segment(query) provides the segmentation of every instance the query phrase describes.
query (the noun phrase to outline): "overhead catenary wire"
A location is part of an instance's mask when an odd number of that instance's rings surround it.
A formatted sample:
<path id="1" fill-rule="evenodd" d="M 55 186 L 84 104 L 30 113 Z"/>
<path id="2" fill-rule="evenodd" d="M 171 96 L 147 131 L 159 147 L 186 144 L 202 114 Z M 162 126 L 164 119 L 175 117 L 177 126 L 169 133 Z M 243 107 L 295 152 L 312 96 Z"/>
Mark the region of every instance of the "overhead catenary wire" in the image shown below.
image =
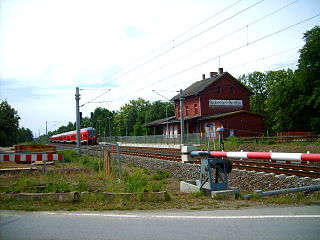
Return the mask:
<path id="1" fill-rule="evenodd" d="M 227 21 L 252 8 L 264 1 L 265 0 L 261 0 L 259 1 L 240 11 L 214 25 L 191 37 L 175 46 L 172 47 L 144 62 L 135 67 L 134 68 L 127 71 L 115 78 L 100 86 L 104 86 L 115 81 L 116 80 L 137 69 L 153 61 L 163 55 L 177 48 L 186 43 L 208 31 L 211 30 L 216 27 Z M 228 8 L 232 7 L 234 4 L 228 7 Z M 225 9 L 220 12 L 227 10 Z M 174 40 L 170 41 L 171 42 Z"/>
<path id="2" fill-rule="evenodd" d="M 104 95 L 110 91 L 111 91 L 111 89 L 107 89 L 109 90 L 105 92 L 96 97 L 89 101 L 85 103 L 80 106 L 81 107 L 85 106 L 86 104 L 93 103 L 93 101 L 100 97 Z"/>
<path id="3" fill-rule="evenodd" d="M 249 42 L 239 47 L 235 48 L 231 50 L 209 59 L 205 61 L 184 69 L 183 70 L 173 74 L 161 79 L 156 82 L 152 83 L 125 95 L 114 100 L 112 102 L 122 99 L 125 97 L 133 94 L 140 91 L 157 84 L 164 81 L 181 74 L 185 72 L 193 69 L 209 62 L 219 58 L 219 57 L 227 55 L 237 51 L 248 46 L 263 40 L 269 37 L 273 36 L 291 28 L 301 24 L 315 18 L 320 16 L 320 13 L 304 20 L 298 22 L 294 24 L 274 32 L 266 35 L 251 42 Z"/>
<path id="4" fill-rule="evenodd" d="M 108 76 L 105 80 L 108 79 L 124 70 L 138 62 L 162 48 L 167 45 L 175 41 L 187 33 L 211 19 L 217 16 L 222 13 L 231 8 L 242 1 L 243 0 L 240 0 L 228 6 L 222 10 L 217 13 L 216 13 L 208 18 L 197 24 L 191 28 L 180 34 L 171 40 L 164 43 L 159 46 L 145 55 L 137 59 L 131 63 L 122 68 L 116 72 Z M 113 80 L 101 85 L 103 86 L 114 81 L 115 80 Z M 125 74 L 129 73 L 130 72 L 126 72 Z M 121 77 L 122 75 L 117 78 L 117 79 Z"/>
<path id="5" fill-rule="evenodd" d="M 292 51 L 301 47 L 303 46 L 300 45 L 298 46 L 297 46 L 293 48 L 287 49 L 283 51 L 278 52 L 267 56 L 256 59 L 245 63 L 241 64 L 228 68 L 228 70 L 233 69 L 240 67 L 256 62 L 260 61 L 282 54 Z"/>
<path id="6" fill-rule="evenodd" d="M 203 46 L 179 58 L 174 60 L 167 64 L 162 66 L 160 69 L 161 69 L 165 68 L 190 56 L 199 51 L 208 47 L 213 44 L 218 42 L 238 32 L 244 29 L 247 29 L 247 27 L 257 23 L 258 22 L 282 10 L 290 6 L 299 1 L 300 0 L 296 0 L 279 8 L 261 17 L 254 21 L 249 23 L 242 27 L 238 28 L 238 29 L 227 34 Z M 126 83 L 128 87 L 128 85 L 142 78 L 142 77 L 146 77 L 157 71 L 159 71 L 159 68 L 155 68 L 149 72 L 138 77 Z M 248 43 L 248 37 L 247 39 L 247 45 Z"/>

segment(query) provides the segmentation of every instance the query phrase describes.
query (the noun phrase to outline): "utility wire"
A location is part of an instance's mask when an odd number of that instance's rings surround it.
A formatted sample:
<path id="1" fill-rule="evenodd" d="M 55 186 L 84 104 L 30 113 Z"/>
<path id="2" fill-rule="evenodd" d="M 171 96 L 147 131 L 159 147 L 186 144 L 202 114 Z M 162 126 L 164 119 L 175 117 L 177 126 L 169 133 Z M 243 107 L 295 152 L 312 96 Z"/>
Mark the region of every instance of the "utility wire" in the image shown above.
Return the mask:
<path id="1" fill-rule="evenodd" d="M 104 86 L 112 82 L 137 69 L 149 63 L 163 55 L 167 53 L 193 39 L 212 29 L 225 22 L 248 10 L 255 6 L 264 1 L 265 0 L 261 0 L 257 2 L 231 16 L 203 31 L 195 35 L 184 41 L 176 46 L 174 46 L 171 48 L 161 53 L 146 61 L 131 69 L 127 71 L 115 78 L 102 85 L 103 86 Z M 219 12 L 219 13 L 215 15 L 219 15 L 218 14 L 233 6 L 234 4 Z"/>
<path id="2" fill-rule="evenodd" d="M 81 105 L 80 107 L 82 107 L 89 103 L 91 103 L 98 98 L 104 95 L 110 91 L 111 91 L 111 89 L 107 89 L 109 90 L 103 93 L 91 100 Z"/>
<path id="3" fill-rule="evenodd" d="M 177 45 L 176 47 L 175 45 L 175 48 L 180 46 L 193 39 L 194 38 L 195 38 L 210 30 L 223 23 L 231 19 L 248 10 L 254 7 L 264 1 L 265 0 L 260 0 L 262 1 L 259 1 L 242 10 L 218 23 L 193 36 Z"/>
<path id="4" fill-rule="evenodd" d="M 320 14 L 318 14 L 314 16 L 284 28 L 267 35 L 264 36 L 251 42 L 249 42 L 241 46 L 226 52 L 215 57 L 187 68 L 181 71 L 159 80 L 157 82 L 153 83 L 152 83 L 125 95 L 114 100 L 112 102 L 119 100 L 125 97 L 140 91 L 154 85 L 169 79 L 190 70 L 202 65 L 219 58 L 219 57 L 224 56 L 237 51 L 252 44 L 256 43 L 274 35 L 278 34 L 284 31 L 296 26 L 320 16 Z"/>
<path id="5" fill-rule="evenodd" d="M 156 91 L 157 90 L 152 90 L 153 92 L 160 96 L 164 98 L 170 102 L 172 101 L 170 100 L 161 94 Z M 176 91 L 174 92 L 178 92 L 180 91 Z"/>
<path id="6" fill-rule="evenodd" d="M 207 47 L 232 35 L 242 30 L 247 28 L 247 27 L 256 23 L 276 13 L 285 8 L 290 6 L 295 3 L 299 1 L 300 0 L 296 0 L 292 2 L 280 8 L 279 8 L 272 12 L 244 26 L 221 37 L 212 42 L 201 47 L 169 63 L 161 67 L 161 69 L 169 66 L 172 64 L 182 60 L 183 59 L 190 56 L 199 51 Z M 127 85 L 132 83 L 142 78 L 150 75 L 155 72 L 159 70 L 159 68 L 157 68 L 132 80 L 127 83 Z"/>
<path id="7" fill-rule="evenodd" d="M 232 35 L 248 27 L 249 26 L 254 24 L 270 16 L 291 5 L 295 3 L 300 0 L 296 0 L 266 15 L 246 25 L 219 38 L 214 41 L 199 48 L 195 50 L 190 53 L 183 56 L 173 61 L 162 67 L 162 68 L 166 67 L 183 59 L 190 56 L 195 53 L 207 47 Z"/>
<path id="8" fill-rule="evenodd" d="M 188 30 L 182 33 L 176 37 L 169 41 L 161 45 L 145 55 L 137 59 L 131 63 L 126 66 L 122 68 L 116 72 L 108 76 L 105 80 L 110 78 L 118 73 L 140 61 L 150 55 L 167 45 L 171 43 L 172 43 L 179 38 L 192 30 L 197 27 L 201 25 L 214 17 L 215 17 L 242 1 L 243 0 L 240 0 L 230 5 L 224 9 L 206 19 Z M 117 78 L 108 82 L 103 85 L 101 86 L 103 86 L 114 81 L 115 80 L 128 73 L 127 71 L 126 73 L 125 73 L 121 75 Z"/>
<path id="9" fill-rule="evenodd" d="M 259 61 L 264 60 L 268 58 L 270 58 L 281 54 L 286 53 L 288 52 L 296 49 L 302 47 L 300 44 L 299 46 L 297 46 L 293 48 L 288 49 L 280 52 L 278 52 L 274 54 L 267 56 L 257 59 L 251 61 L 238 65 L 234 66 L 230 68 L 228 68 L 228 70 L 237 68 L 243 66 Z"/>

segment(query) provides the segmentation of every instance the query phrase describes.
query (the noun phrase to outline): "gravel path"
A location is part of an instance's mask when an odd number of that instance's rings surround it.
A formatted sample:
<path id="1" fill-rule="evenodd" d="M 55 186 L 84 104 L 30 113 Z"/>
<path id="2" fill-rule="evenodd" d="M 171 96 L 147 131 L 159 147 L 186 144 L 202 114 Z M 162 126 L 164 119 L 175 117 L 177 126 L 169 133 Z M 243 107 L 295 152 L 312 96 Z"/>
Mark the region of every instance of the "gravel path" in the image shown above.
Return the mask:
<path id="1" fill-rule="evenodd" d="M 320 184 L 320 179 L 305 178 L 301 177 L 293 176 L 281 176 L 273 174 L 264 173 L 260 172 L 254 172 L 245 170 L 233 169 L 229 176 L 229 185 L 240 188 L 241 192 L 250 192 L 254 190 L 275 190 L 280 189 L 297 187 L 304 186 L 316 185 Z M 145 168 L 155 173 L 159 169 L 168 171 L 172 174 L 169 175 L 180 180 L 184 180 L 199 179 L 200 172 L 199 165 L 180 163 L 182 162 L 177 162 L 155 159 L 131 156 L 122 156 L 121 161 L 125 163 L 129 163 L 133 164 L 138 167 Z"/>

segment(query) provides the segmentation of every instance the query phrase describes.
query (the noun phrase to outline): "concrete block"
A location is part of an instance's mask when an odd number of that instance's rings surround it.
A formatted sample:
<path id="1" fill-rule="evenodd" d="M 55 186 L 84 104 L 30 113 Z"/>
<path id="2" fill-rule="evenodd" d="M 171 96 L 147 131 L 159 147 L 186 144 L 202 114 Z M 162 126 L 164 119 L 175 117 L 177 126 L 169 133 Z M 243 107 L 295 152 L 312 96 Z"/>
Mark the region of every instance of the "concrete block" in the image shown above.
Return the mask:
<path id="1" fill-rule="evenodd" d="M 192 145 L 182 145 L 181 148 L 181 153 L 190 153 L 191 151 L 195 151 L 196 149 L 196 147 Z"/>
<path id="2" fill-rule="evenodd" d="M 196 161 L 196 158 L 193 157 L 189 154 L 182 154 L 181 156 L 182 162 L 189 162 Z"/>
<path id="3" fill-rule="evenodd" d="M 79 200 L 80 196 L 78 192 L 66 192 L 64 193 L 9 193 L 1 194 L 0 197 L 2 199 L 9 198 L 20 201 L 37 201 L 46 200 L 50 201 L 67 202 L 74 202 Z"/>
<path id="4" fill-rule="evenodd" d="M 217 191 L 211 191 L 208 183 L 206 183 L 203 188 L 203 191 L 206 196 L 211 196 L 212 198 L 223 199 L 234 199 L 237 193 L 241 193 L 240 192 L 239 188 L 231 187 L 229 187 L 229 189 Z M 180 181 L 180 192 L 185 193 L 191 193 L 200 192 L 200 180 L 188 180 L 186 181 Z"/>

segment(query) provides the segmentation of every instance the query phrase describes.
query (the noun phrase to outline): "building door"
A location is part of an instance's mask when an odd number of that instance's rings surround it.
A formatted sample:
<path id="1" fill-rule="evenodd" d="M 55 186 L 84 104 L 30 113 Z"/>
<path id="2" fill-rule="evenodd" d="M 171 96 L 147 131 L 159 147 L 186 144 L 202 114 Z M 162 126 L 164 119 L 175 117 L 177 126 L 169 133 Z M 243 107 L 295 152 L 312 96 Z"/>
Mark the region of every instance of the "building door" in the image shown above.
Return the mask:
<path id="1" fill-rule="evenodd" d="M 174 138 L 177 138 L 178 136 L 178 126 L 174 126 Z"/>

